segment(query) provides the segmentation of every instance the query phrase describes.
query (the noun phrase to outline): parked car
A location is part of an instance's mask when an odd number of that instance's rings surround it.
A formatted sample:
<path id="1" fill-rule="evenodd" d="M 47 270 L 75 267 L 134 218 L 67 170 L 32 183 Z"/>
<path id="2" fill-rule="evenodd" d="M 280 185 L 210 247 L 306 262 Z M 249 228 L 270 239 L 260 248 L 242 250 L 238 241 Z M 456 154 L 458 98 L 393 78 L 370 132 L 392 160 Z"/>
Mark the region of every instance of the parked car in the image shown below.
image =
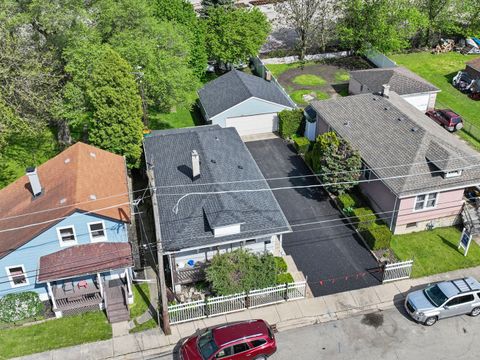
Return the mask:
<path id="1" fill-rule="evenodd" d="M 459 71 L 452 81 L 453 86 L 463 92 L 469 92 L 474 80 L 467 72 Z"/>
<path id="2" fill-rule="evenodd" d="M 471 276 L 466 278 L 441 282 L 429 286 L 422 290 L 413 291 L 407 295 L 404 305 L 407 312 L 414 320 L 425 325 L 430 326 L 434 325 L 439 319 L 460 315 L 468 314 L 474 317 L 480 315 L 480 283 Z"/>
<path id="3" fill-rule="evenodd" d="M 463 128 L 463 121 L 460 115 L 457 114 L 453 111 L 449 109 L 444 109 L 442 110 L 430 110 L 426 112 L 426 115 L 441 125 L 447 130 L 452 132 Z"/>
<path id="4" fill-rule="evenodd" d="M 239 322 L 208 328 L 185 340 L 180 349 L 180 360 L 209 360 L 213 359 L 232 360 L 242 360 L 247 359 L 264 360 L 276 351 L 276 343 L 273 331 L 269 324 L 263 320 L 252 320 Z"/>

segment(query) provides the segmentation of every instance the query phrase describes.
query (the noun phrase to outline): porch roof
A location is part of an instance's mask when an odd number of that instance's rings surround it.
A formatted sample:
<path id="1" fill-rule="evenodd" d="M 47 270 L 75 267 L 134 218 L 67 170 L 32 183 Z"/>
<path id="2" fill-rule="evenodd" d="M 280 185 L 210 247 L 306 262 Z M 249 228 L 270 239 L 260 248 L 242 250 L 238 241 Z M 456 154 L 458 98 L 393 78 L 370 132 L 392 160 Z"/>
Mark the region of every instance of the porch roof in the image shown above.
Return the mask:
<path id="1" fill-rule="evenodd" d="M 88 244 L 73 246 L 57 252 L 40 257 L 38 280 L 40 283 L 58 280 L 84 275 L 88 275 L 121 268 L 133 266 L 131 247 L 130 243 L 94 243 Z"/>

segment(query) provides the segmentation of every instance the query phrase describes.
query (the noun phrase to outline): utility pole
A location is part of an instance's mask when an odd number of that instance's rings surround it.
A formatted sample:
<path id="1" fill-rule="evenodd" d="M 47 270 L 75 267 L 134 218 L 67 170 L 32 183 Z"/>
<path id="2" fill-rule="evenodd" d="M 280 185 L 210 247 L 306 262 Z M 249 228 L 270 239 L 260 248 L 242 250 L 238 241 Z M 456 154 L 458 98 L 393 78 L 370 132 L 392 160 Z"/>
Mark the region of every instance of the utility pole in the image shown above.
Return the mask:
<path id="1" fill-rule="evenodd" d="M 144 91 L 143 82 L 142 77 L 143 79 L 144 73 L 139 71 L 138 71 L 136 72 L 131 72 L 136 76 L 136 80 L 139 82 L 139 86 L 142 103 L 142 120 L 144 125 L 148 128 L 149 124 L 148 119 L 148 109 Z M 143 68 L 140 66 L 136 66 L 137 71 Z"/>
<path id="2" fill-rule="evenodd" d="M 169 318 L 168 311 L 168 304 L 167 291 L 165 279 L 164 263 L 163 258 L 163 249 L 161 239 L 161 235 L 157 200 L 154 175 L 152 170 L 147 163 L 147 175 L 149 179 L 150 191 L 151 195 L 155 226 L 155 231 L 157 248 L 158 266 L 158 275 L 160 292 L 163 330 L 166 335 L 170 335 L 171 331 Z"/>

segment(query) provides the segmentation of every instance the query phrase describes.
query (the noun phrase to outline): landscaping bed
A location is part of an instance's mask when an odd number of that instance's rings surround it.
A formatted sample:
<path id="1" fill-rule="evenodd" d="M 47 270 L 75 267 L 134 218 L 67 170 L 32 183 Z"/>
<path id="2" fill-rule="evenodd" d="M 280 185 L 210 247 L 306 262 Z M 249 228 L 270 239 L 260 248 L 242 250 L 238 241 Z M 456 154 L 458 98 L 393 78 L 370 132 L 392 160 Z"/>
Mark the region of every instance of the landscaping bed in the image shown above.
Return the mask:
<path id="1" fill-rule="evenodd" d="M 338 59 L 328 59 L 316 62 L 312 61 L 306 62 L 300 62 L 289 64 L 276 64 L 266 65 L 295 102 L 299 105 L 305 105 L 312 100 L 321 100 L 348 95 L 348 86 L 349 76 L 348 71 L 369 68 L 371 67 L 370 63 L 359 57 L 352 56 Z M 303 95 L 307 95 L 306 99 Z"/>

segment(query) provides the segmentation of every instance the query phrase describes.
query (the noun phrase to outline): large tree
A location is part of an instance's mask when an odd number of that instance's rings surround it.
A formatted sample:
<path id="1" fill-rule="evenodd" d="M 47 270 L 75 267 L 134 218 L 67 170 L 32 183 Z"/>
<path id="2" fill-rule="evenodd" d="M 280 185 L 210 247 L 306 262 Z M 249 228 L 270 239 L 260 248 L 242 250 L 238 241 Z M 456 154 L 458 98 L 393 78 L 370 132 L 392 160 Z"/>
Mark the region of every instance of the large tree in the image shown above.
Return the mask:
<path id="1" fill-rule="evenodd" d="M 319 174 L 319 177 L 322 183 L 327 184 L 326 189 L 335 193 L 342 193 L 354 186 L 356 181 L 359 179 L 361 172 L 361 158 L 358 151 L 352 149 L 351 145 L 345 140 L 339 137 L 333 132 L 328 132 L 318 136 L 313 148 L 307 157 L 315 173 Z"/>
<path id="2" fill-rule="evenodd" d="M 336 11 L 336 0 L 286 0 L 281 2 L 277 2 L 275 6 L 276 11 L 280 14 L 279 20 L 282 24 L 294 29 L 298 36 L 298 46 L 300 60 L 303 60 L 308 49 L 313 46 L 318 46 L 323 52 L 334 34 Z"/>
<path id="3" fill-rule="evenodd" d="M 210 59 L 230 65 L 248 61 L 251 56 L 257 55 L 261 47 L 264 43 L 270 31 L 270 25 L 265 15 L 258 8 L 250 9 L 223 7 L 213 7 L 208 11 L 208 16 L 204 21 L 208 30 L 206 36 L 207 48 Z"/>
<path id="4" fill-rule="evenodd" d="M 419 10 L 408 0 L 343 0 L 341 3 L 341 16 L 337 28 L 340 40 L 344 46 L 361 53 L 366 51 L 372 47 L 380 51 L 385 53 L 402 50 L 410 46 L 411 39 L 425 23 L 425 18 Z"/>

